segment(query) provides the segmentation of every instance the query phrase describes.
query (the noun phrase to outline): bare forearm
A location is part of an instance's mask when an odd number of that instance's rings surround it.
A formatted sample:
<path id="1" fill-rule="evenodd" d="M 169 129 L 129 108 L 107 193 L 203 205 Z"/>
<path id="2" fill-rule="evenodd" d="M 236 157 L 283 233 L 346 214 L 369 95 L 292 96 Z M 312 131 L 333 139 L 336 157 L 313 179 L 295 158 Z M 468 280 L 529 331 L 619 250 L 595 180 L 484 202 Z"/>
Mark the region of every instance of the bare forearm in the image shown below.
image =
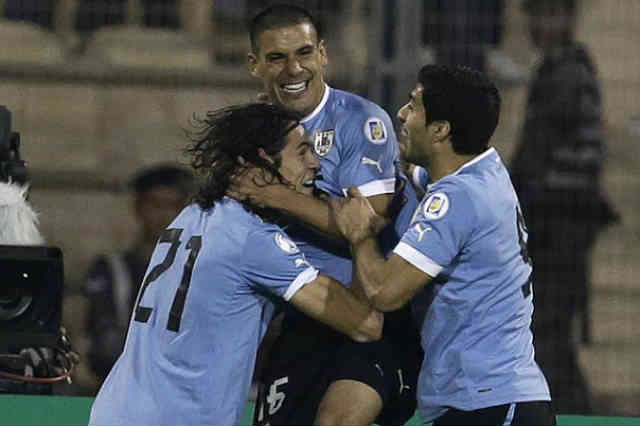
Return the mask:
<path id="1" fill-rule="evenodd" d="M 344 241 L 335 222 L 331 216 L 328 204 L 323 200 L 288 189 L 285 190 L 281 189 L 283 191 L 279 195 L 279 201 L 271 203 L 270 207 L 274 208 L 287 215 L 295 218 L 300 221 L 324 234 L 340 241 Z"/>
<path id="2" fill-rule="evenodd" d="M 352 245 L 352 252 L 354 264 L 354 269 L 352 287 L 356 293 L 363 293 L 371 304 L 376 308 L 376 301 L 383 290 L 384 278 L 385 274 L 384 269 L 385 258 L 380 253 L 377 242 L 373 236 L 369 236 L 360 241 Z"/>
<path id="3" fill-rule="evenodd" d="M 354 296 L 353 292 L 334 280 L 326 276 L 319 275 L 314 282 L 306 285 L 295 294 L 291 300 L 296 307 L 311 317 L 324 323 L 358 341 L 368 341 L 380 339 L 382 331 L 383 317 L 381 313 L 373 309 L 369 303 Z"/>

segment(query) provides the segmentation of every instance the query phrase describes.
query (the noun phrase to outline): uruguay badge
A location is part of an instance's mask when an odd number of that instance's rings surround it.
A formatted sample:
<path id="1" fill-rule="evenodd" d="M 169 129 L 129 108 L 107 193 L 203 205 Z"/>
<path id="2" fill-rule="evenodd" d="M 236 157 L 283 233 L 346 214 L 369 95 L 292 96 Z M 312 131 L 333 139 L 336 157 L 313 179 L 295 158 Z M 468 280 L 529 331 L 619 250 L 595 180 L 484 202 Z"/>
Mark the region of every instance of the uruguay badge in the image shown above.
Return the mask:
<path id="1" fill-rule="evenodd" d="M 327 155 L 331 149 L 333 145 L 335 130 L 331 129 L 331 130 L 318 131 L 318 130 L 314 132 L 314 149 L 317 155 L 323 157 Z"/>

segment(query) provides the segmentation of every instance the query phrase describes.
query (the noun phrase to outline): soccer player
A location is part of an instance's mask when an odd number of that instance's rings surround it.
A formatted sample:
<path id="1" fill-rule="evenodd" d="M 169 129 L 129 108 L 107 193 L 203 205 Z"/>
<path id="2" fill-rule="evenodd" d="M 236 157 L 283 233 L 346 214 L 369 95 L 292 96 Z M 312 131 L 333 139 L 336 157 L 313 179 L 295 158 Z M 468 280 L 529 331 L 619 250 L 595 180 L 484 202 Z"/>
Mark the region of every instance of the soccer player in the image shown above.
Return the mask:
<path id="1" fill-rule="evenodd" d="M 276 209 L 293 219 L 286 230 L 307 257 L 320 271 L 347 285 L 350 281 L 352 264 L 348 246 L 331 220 L 326 197 L 343 197 L 347 188 L 357 186 L 380 215 L 397 219 L 382 232 L 380 241 L 385 252 L 392 248 L 407 227 L 417 203 L 411 187 L 398 172 L 399 149 L 391 121 L 387 113 L 377 105 L 356 95 L 329 87 L 324 81 L 324 70 L 328 60 L 325 44 L 311 15 L 302 8 L 281 5 L 267 8 L 255 16 L 250 24 L 251 51 L 248 55 L 250 73 L 261 80 L 271 102 L 303 114 L 302 123 L 312 137 L 314 151 L 319 159 L 321 178 L 316 180 L 317 196 L 298 193 L 282 185 L 257 186 L 255 178 L 244 178 L 235 188 L 234 196 Z M 356 344 L 307 317 L 288 310 L 283 320 L 282 333 L 275 343 L 263 376 L 264 385 L 257 401 L 256 420 L 258 424 L 372 424 L 402 424 L 414 414 L 417 374 L 422 356 L 417 329 L 409 308 L 386 317 L 383 340 L 370 344 Z"/>
<path id="2" fill-rule="evenodd" d="M 256 209 L 224 196 L 232 174 L 242 174 L 250 166 L 261 167 L 266 180 L 276 180 L 304 192 L 309 192 L 318 165 L 297 115 L 273 105 L 254 104 L 218 110 L 207 115 L 189 150 L 194 168 L 205 179 L 194 204 L 187 206 L 174 220 L 160 237 L 138 296 L 123 352 L 107 377 L 93 404 L 90 420 L 91 425 L 236 425 L 247 401 L 257 349 L 274 311 L 274 302 L 286 300 L 308 315 L 359 341 L 370 341 L 379 338 L 382 330 L 382 316 L 351 294 L 349 290 L 313 267 L 292 241 L 275 222 L 278 216 L 272 210 Z"/>
<path id="3" fill-rule="evenodd" d="M 425 351 L 418 386 L 418 404 L 422 419 L 435 425 L 528 424 L 546 425 L 555 424 L 547 381 L 536 363 L 530 327 L 533 308 L 532 266 L 527 251 L 527 231 L 517 197 L 499 153 L 488 144 L 499 120 L 500 98 L 496 87 L 480 73 L 467 68 L 427 65 L 420 70 L 417 84 L 410 94 L 410 101 L 397 112 L 408 139 L 407 160 L 427 168 L 431 182 L 408 230 L 387 260 L 381 256 L 369 226 L 375 217 L 367 201 L 354 189 L 349 190 L 353 198 L 347 201 L 331 200 L 334 218 L 342 233 L 349 239 L 354 255 L 356 277 L 374 307 L 383 311 L 393 311 L 408 303 L 412 296 L 426 287 L 433 293 L 422 326 L 422 344 Z"/>

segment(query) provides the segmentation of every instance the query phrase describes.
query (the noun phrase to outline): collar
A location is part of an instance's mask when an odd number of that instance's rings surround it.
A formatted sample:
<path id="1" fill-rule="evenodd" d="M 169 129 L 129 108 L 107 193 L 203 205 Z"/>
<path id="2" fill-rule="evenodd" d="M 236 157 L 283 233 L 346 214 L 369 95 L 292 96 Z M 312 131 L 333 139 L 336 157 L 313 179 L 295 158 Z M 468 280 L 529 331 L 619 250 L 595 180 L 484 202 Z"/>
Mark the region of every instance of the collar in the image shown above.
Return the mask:
<path id="1" fill-rule="evenodd" d="M 316 116 L 317 116 L 322 109 L 323 109 L 327 102 L 329 97 L 330 88 L 325 82 L 325 88 L 323 96 L 320 102 L 312 112 L 303 118 L 300 122 L 301 123 L 305 123 L 311 120 Z"/>

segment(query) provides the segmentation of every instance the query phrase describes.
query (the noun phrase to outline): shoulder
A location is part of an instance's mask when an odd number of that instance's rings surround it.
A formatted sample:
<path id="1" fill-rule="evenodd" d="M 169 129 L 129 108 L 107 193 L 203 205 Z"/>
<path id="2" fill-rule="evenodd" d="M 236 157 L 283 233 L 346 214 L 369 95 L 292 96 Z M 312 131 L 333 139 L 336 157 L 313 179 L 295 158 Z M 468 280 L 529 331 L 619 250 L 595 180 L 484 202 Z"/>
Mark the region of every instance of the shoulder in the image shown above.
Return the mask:
<path id="1" fill-rule="evenodd" d="M 460 175 L 451 175 L 443 178 L 436 183 L 430 186 L 428 192 L 425 196 L 423 206 L 423 215 L 428 219 L 438 219 L 448 213 L 453 216 L 463 216 L 469 219 L 476 218 L 477 200 L 475 196 L 473 186 L 468 176 Z"/>
<path id="2" fill-rule="evenodd" d="M 390 135 L 394 138 L 392 120 L 385 110 L 373 102 L 353 93 L 332 89 L 333 93 L 333 99 L 332 110 L 337 124 L 336 129 L 338 133 L 350 135 L 359 134 L 366 137 L 367 139 L 375 144 L 384 144 Z"/>
<path id="3" fill-rule="evenodd" d="M 385 110 L 375 103 L 365 98 L 353 93 L 331 88 L 333 96 L 329 99 L 332 103 L 332 108 L 337 117 L 350 121 L 359 119 L 363 121 L 370 117 L 376 117 L 387 121 L 391 119 Z"/>

